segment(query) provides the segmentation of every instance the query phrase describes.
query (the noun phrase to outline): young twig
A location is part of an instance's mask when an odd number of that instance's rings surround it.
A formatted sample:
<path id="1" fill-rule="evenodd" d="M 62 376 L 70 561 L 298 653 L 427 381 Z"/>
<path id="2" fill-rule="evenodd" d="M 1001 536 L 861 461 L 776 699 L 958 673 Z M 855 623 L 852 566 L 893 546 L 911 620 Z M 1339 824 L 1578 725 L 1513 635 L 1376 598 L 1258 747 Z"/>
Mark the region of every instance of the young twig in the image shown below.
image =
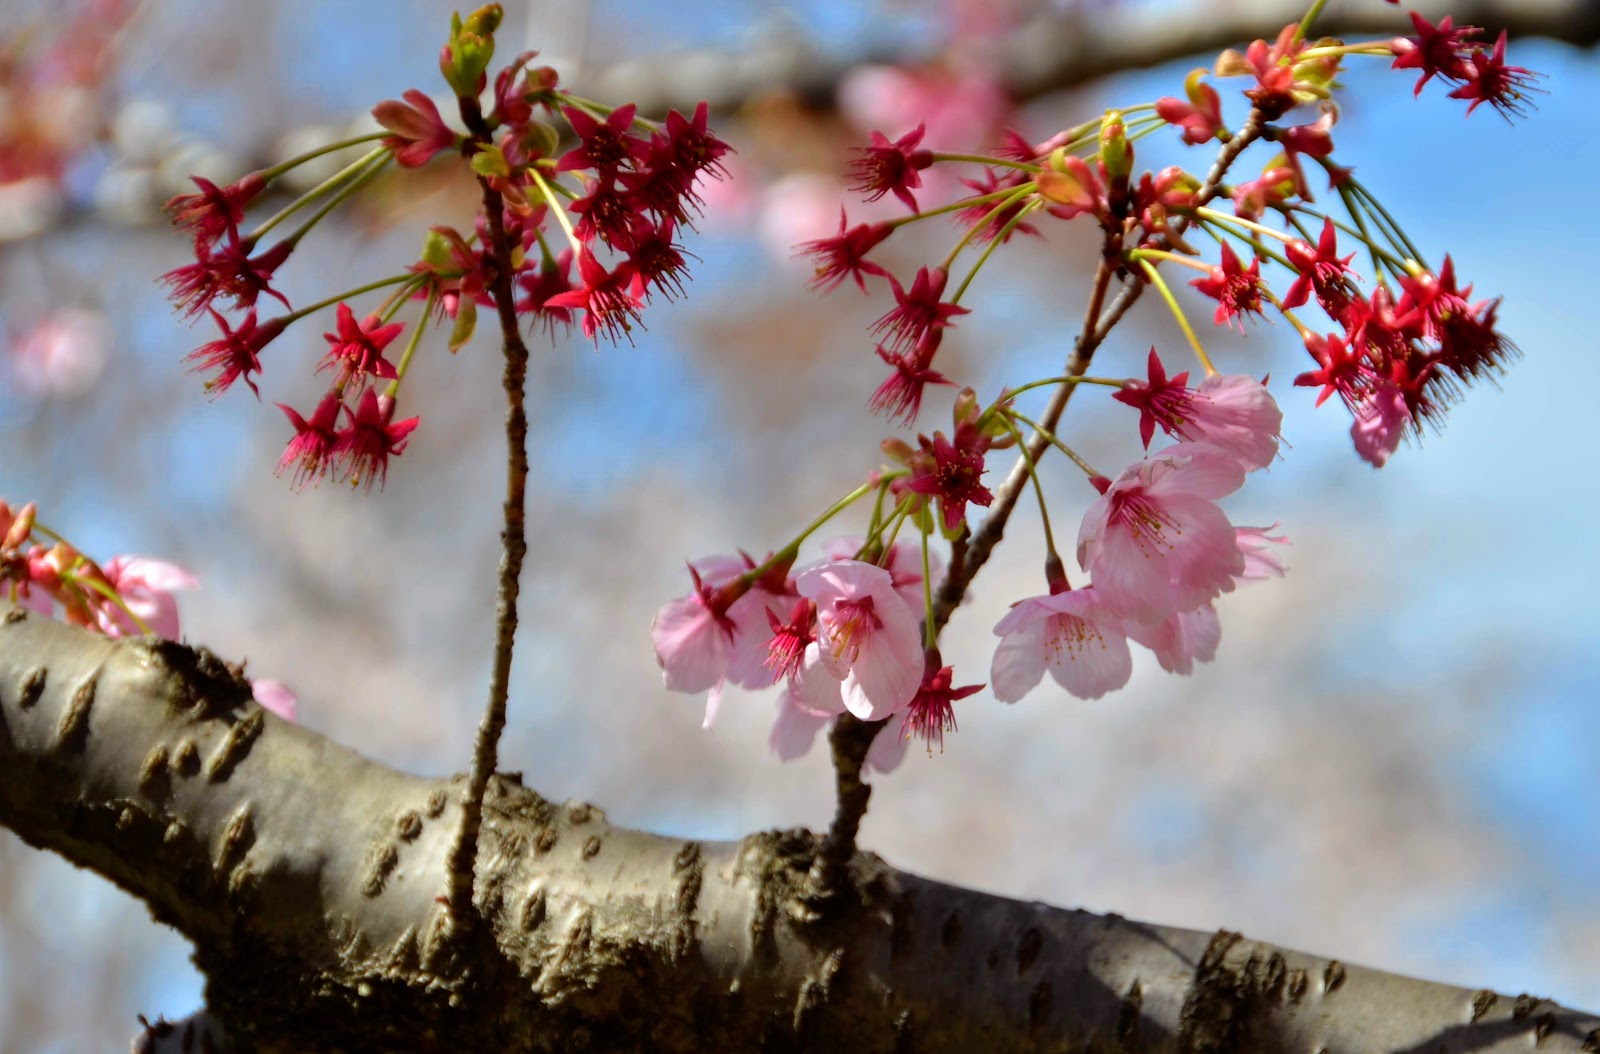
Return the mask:
<path id="1" fill-rule="evenodd" d="M 499 566 L 493 661 L 488 698 L 477 735 L 467 788 L 462 800 L 462 825 L 449 862 L 448 910 L 458 933 L 471 930 L 475 916 L 472 900 L 474 871 L 484 798 L 489 779 L 497 768 L 498 744 L 504 728 L 517 618 L 520 573 L 526 551 L 525 528 L 525 491 L 529 468 L 527 450 L 528 423 L 523 400 L 529 353 L 520 333 L 515 313 L 511 254 L 503 224 L 501 195 L 480 177 L 484 209 L 495 266 L 491 289 L 501 329 L 504 362 L 502 381 L 506 396 L 507 482 L 503 509 L 502 554 Z M 476 99 L 460 99 L 460 113 L 472 137 L 465 149 L 490 140 L 490 132 Z"/>

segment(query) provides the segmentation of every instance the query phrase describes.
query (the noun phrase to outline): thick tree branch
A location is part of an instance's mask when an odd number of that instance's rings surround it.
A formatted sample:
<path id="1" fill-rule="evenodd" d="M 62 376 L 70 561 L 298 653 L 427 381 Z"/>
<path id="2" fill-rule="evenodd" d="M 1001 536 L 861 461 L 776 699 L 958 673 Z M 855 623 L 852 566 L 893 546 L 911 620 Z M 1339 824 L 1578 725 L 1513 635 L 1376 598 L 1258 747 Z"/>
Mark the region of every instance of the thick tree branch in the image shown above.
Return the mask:
<path id="1" fill-rule="evenodd" d="M 458 782 L 401 775 L 259 709 L 239 676 L 209 653 L 159 641 L 113 642 L 6 608 L 0 632 L 0 820 L 26 840 L 109 877 L 194 941 L 212 1014 L 241 1050 L 528 1050 L 1177 1051 L 1506 1051 L 1579 1052 L 1600 1046 L 1600 1018 L 1551 1004 L 1411 980 L 1249 941 L 1008 900 L 900 873 L 868 853 L 851 859 L 840 903 L 819 918 L 801 905 L 817 839 L 806 831 L 766 832 L 732 843 L 694 843 L 611 827 L 590 805 L 555 805 L 510 780 L 491 781 L 478 860 L 477 902 L 494 940 L 470 963 L 450 961 L 438 894 L 459 812 Z"/>
<path id="2" fill-rule="evenodd" d="M 998 44 L 987 59 L 1008 92 L 1019 102 L 1074 87 L 1111 74 L 1191 57 L 1198 63 L 1210 63 L 1221 49 L 1272 33 L 1303 15 L 1308 0 L 1203 0 L 1153 16 L 1146 10 L 1098 10 L 1090 14 L 1046 10 Z M 753 98 L 775 91 L 790 91 L 818 109 L 833 109 L 843 78 L 864 63 L 902 65 L 937 56 L 887 51 L 823 55 L 801 34 L 787 34 L 732 53 L 707 51 L 645 55 L 592 71 L 579 86 L 590 97 L 634 100 L 644 114 L 662 114 L 673 108 L 689 113 L 702 98 L 723 114 L 735 113 Z M 1592 0 L 1418 0 L 1396 7 L 1369 0 L 1332 4 L 1314 26 L 1314 34 L 1353 37 L 1360 34 L 1409 34 L 1412 30 L 1401 8 L 1418 10 L 1434 21 L 1450 13 L 1458 23 L 1507 30 L 1515 37 L 1543 37 L 1589 48 L 1600 41 L 1600 4 Z M 124 180 L 103 197 L 114 204 L 117 218 L 128 221 L 157 222 L 162 201 L 191 189 L 187 183 L 164 183 L 152 168 L 143 200 L 128 199 L 135 181 Z M 55 207 L 51 218 L 29 229 L 33 235 L 96 218 L 82 202 Z M 240 173 L 270 166 L 284 159 L 264 143 L 240 157 Z M 123 176 L 141 166 L 111 166 Z M 275 129 L 273 140 L 295 139 Z"/>

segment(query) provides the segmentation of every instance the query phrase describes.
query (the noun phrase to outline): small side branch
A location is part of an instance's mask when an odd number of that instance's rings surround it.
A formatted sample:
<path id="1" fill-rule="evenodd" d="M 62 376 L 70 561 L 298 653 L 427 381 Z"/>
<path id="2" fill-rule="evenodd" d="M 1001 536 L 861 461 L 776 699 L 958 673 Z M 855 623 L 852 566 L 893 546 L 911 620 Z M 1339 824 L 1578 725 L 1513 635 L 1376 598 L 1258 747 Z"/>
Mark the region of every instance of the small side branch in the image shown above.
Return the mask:
<path id="1" fill-rule="evenodd" d="M 474 874 L 484 797 L 490 778 L 498 766 L 498 744 L 504 729 L 516 630 L 521 568 L 526 552 L 525 523 L 525 493 L 529 467 L 527 449 L 528 422 L 524 402 L 528 354 L 515 313 L 511 251 L 504 228 L 502 195 L 480 177 L 484 210 L 495 264 L 491 289 L 501 329 L 504 363 L 502 381 L 506 397 L 507 481 L 503 510 L 502 551 L 498 574 L 494 651 L 488 698 L 475 743 L 472 766 L 462 804 L 462 826 L 449 861 L 448 907 L 452 921 L 460 933 L 470 930 L 475 913 L 472 904 Z M 461 115 L 472 137 L 465 149 L 470 151 L 473 143 L 489 141 L 491 133 L 476 99 L 460 99 Z"/>

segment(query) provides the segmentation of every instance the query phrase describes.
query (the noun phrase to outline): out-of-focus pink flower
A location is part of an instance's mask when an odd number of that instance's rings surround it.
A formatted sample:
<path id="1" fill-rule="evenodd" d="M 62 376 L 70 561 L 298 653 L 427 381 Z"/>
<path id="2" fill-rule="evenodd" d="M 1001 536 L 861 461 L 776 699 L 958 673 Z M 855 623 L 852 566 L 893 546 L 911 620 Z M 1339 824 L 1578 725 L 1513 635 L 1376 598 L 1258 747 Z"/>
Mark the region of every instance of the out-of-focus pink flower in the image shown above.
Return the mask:
<path id="1" fill-rule="evenodd" d="M 188 571 L 168 562 L 136 556 L 112 556 L 102 568 L 108 582 L 122 598 L 130 611 L 145 623 L 153 634 L 171 640 L 179 639 L 180 629 L 176 599 L 172 595 L 172 591 L 197 589 L 200 583 Z M 106 600 L 97 608 L 97 621 L 102 632 L 111 637 L 136 636 L 144 631 L 118 606 Z"/>
<path id="2" fill-rule="evenodd" d="M 83 309 L 66 309 L 50 315 L 25 332 L 10 346 L 8 357 L 19 388 L 32 395 L 71 398 L 84 394 L 95 384 L 103 370 L 111 337 L 110 325 L 101 313 Z"/>
<path id="3" fill-rule="evenodd" d="M 409 89 L 403 93 L 404 102 L 396 100 L 384 100 L 373 107 L 372 115 L 381 126 L 395 134 L 383 140 L 383 145 L 391 149 L 398 164 L 404 167 L 417 167 L 423 165 L 437 153 L 454 147 L 459 138 L 444 122 L 435 103 L 424 93 L 416 89 Z"/>
<path id="4" fill-rule="evenodd" d="M 1362 396 L 1354 409 L 1355 418 L 1351 430 L 1352 439 L 1357 453 L 1375 468 L 1382 468 L 1397 449 L 1405 429 L 1413 419 L 1402 391 L 1393 383 L 1381 382 Z"/>
<path id="5" fill-rule="evenodd" d="M 1124 686 L 1131 675 L 1131 657 L 1122 620 L 1107 608 L 1093 586 L 1028 598 L 1015 604 L 993 629 L 1001 638 L 992 660 L 991 685 L 996 699 L 1010 704 L 1018 701 L 1039 684 L 1047 669 L 1059 685 L 1078 698 L 1093 699 Z"/>
<path id="6" fill-rule="evenodd" d="M 1164 670 L 1181 675 L 1192 674 L 1195 661 L 1208 662 L 1214 660 L 1220 640 L 1220 623 L 1213 606 L 1208 603 L 1192 611 L 1176 613 L 1153 625 L 1143 625 L 1129 622 L 1125 627 L 1128 637 L 1151 650 Z"/>
<path id="7" fill-rule="evenodd" d="M 258 704 L 285 720 L 292 722 L 296 721 L 298 697 L 292 690 L 280 682 L 268 679 L 258 678 L 251 681 L 253 697 Z"/>
<path id="8" fill-rule="evenodd" d="M 1135 463 L 1114 482 L 1097 478 L 1103 496 L 1086 512 L 1078 539 L 1078 561 L 1091 575 L 1099 596 L 1109 609 L 1126 619 L 1146 625 L 1161 621 L 1176 611 L 1189 611 L 1234 588 L 1234 577 L 1245 569 L 1233 527 L 1214 502 L 1242 486 L 1245 470 L 1236 456 L 1208 444 L 1181 443 Z"/>
<path id="9" fill-rule="evenodd" d="M 1237 576 L 1242 580 L 1254 580 L 1283 577 L 1288 569 L 1282 557 L 1275 551 L 1276 547 L 1287 545 L 1290 540 L 1285 536 L 1268 534 L 1279 525 L 1274 524 L 1264 528 L 1240 526 L 1236 528 L 1236 539 L 1244 561 L 1244 570 Z"/>
<path id="10" fill-rule="evenodd" d="M 917 621 L 896 591 L 891 574 L 882 568 L 856 560 L 839 560 L 801 572 L 795 579 L 796 590 L 817 605 L 819 651 L 824 667 L 843 682 L 843 699 L 848 709 L 862 720 L 878 720 L 901 710 L 911 701 L 923 679 L 923 652 Z"/>

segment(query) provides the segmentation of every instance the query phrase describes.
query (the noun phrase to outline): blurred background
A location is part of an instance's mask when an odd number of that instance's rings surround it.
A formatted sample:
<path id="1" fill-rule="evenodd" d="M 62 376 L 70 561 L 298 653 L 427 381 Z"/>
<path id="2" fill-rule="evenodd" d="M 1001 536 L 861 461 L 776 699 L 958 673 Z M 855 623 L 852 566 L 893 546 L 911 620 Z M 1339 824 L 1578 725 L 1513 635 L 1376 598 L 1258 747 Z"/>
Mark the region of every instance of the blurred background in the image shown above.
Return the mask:
<path id="1" fill-rule="evenodd" d="M 1600 69 L 1592 52 L 1548 39 L 1517 39 L 1510 61 L 1547 73 L 1537 111 L 1512 126 L 1486 108 L 1463 121 L 1463 105 L 1378 61 L 1352 64 L 1333 155 L 1380 195 L 1436 266 L 1448 251 L 1479 297 L 1504 295 L 1500 324 L 1525 352 L 1501 383 L 1473 390 L 1443 430 L 1374 471 L 1352 453 L 1345 411 L 1289 384 L 1308 362 L 1290 326 L 1255 323 L 1245 337 L 1201 329 L 1224 372 L 1267 373 L 1286 413 L 1284 458 L 1225 504 L 1235 523 L 1280 524 L 1293 541 L 1290 576 L 1224 597 L 1219 658 L 1182 679 L 1142 660 L 1127 691 L 1087 704 L 1047 683 L 1016 707 L 972 697 L 941 755 L 915 748 L 875 794 L 862 842 L 905 869 L 1005 894 L 1203 929 L 1219 927 L 1396 971 L 1600 1006 L 1600 676 L 1589 377 L 1597 321 L 1591 259 L 1572 227 L 1595 162 Z M 842 198 L 854 219 L 881 216 L 846 192 L 838 174 L 870 128 L 896 136 L 925 119 L 934 148 L 973 150 L 1013 125 L 1036 140 L 1106 109 L 1180 93 L 1184 73 L 1215 58 L 1162 40 L 1167 18 L 1199 27 L 1259 12 L 1254 35 L 1272 36 L 1285 19 L 1281 4 L 941 0 L 512 3 L 500 54 L 535 46 L 579 94 L 660 109 L 710 97 L 736 154 L 687 247 L 699 257 L 686 300 L 652 306 L 632 348 L 537 336 L 530 384 L 534 464 L 524 608 L 503 763 L 548 797 L 595 800 L 618 823 L 704 839 L 828 821 L 832 787 L 823 751 L 784 765 L 766 751 L 775 696 L 730 695 L 714 733 L 700 730 L 701 700 L 664 693 L 647 632 L 659 604 L 686 591 L 685 558 L 775 547 L 872 468 L 891 425 L 863 408 L 883 372 L 864 330 L 887 306 L 848 287 L 819 302 L 789 246 L 834 231 Z M 487 679 L 502 467 L 497 347 L 485 334 L 452 359 L 437 340 L 423 346 L 401 409 L 423 422 L 380 493 L 327 485 L 298 494 L 271 472 L 291 431 L 272 401 L 309 408 L 331 315 L 294 328 L 268 350 L 260 403 L 241 386 L 210 402 L 180 359 L 212 334 L 174 317 L 155 279 L 188 256 L 155 207 L 195 172 L 223 181 L 369 124 L 371 104 L 413 87 L 442 91 L 434 62 L 451 7 L 423 0 L 273 4 L 187 0 L 0 0 L 0 498 L 38 501 L 43 519 L 99 558 L 134 552 L 184 564 L 204 585 L 181 600 L 187 636 L 296 689 L 303 723 L 406 770 L 435 775 L 465 767 Z M 112 887 L 0 832 L 0 1036 L 22 1051 L 122 1050 L 137 1014 L 185 1014 L 203 998 L 184 943 Z M 1085 227 L 1056 225 L 1048 240 L 1017 239 L 979 277 L 940 366 L 986 392 L 1057 372 L 1078 326 L 1095 248 Z M 474 189 L 451 165 L 399 177 L 316 231 L 279 276 L 297 306 L 404 267 L 431 223 L 470 223 Z M 1013 600 L 1042 591 L 1038 522 L 1028 501 L 944 640 L 959 683 L 987 680 L 993 625 Z M 1063 431 L 1094 462 L 1112 471 L 1136 457 L 1132 411 L 1086 390 Z M 1187 353 L 1156 297 L 1146 297 L 1095 362 L 1099 375 L 1137 375 L 1152 342 L 1176 365 Z M 1077 73 L 1083 40 L 1139 41 L 1159 64 L 1096 80 Z M 1063 543 L 1094 494 L 1076 471 L 1048 462 L 1043 473 Z M 898 275 L 945 254 L 954 229 L 933 220 L 885 247 Z M 1167 132 L 1139 142 L 1140 165 L 1209 165 Z M 1404 16 L 1376 0 L 1334 0 L 1329 14 L 1396 19 Z M 918 425 L 947 428 L 947 390 L 932 393 Z"/>

